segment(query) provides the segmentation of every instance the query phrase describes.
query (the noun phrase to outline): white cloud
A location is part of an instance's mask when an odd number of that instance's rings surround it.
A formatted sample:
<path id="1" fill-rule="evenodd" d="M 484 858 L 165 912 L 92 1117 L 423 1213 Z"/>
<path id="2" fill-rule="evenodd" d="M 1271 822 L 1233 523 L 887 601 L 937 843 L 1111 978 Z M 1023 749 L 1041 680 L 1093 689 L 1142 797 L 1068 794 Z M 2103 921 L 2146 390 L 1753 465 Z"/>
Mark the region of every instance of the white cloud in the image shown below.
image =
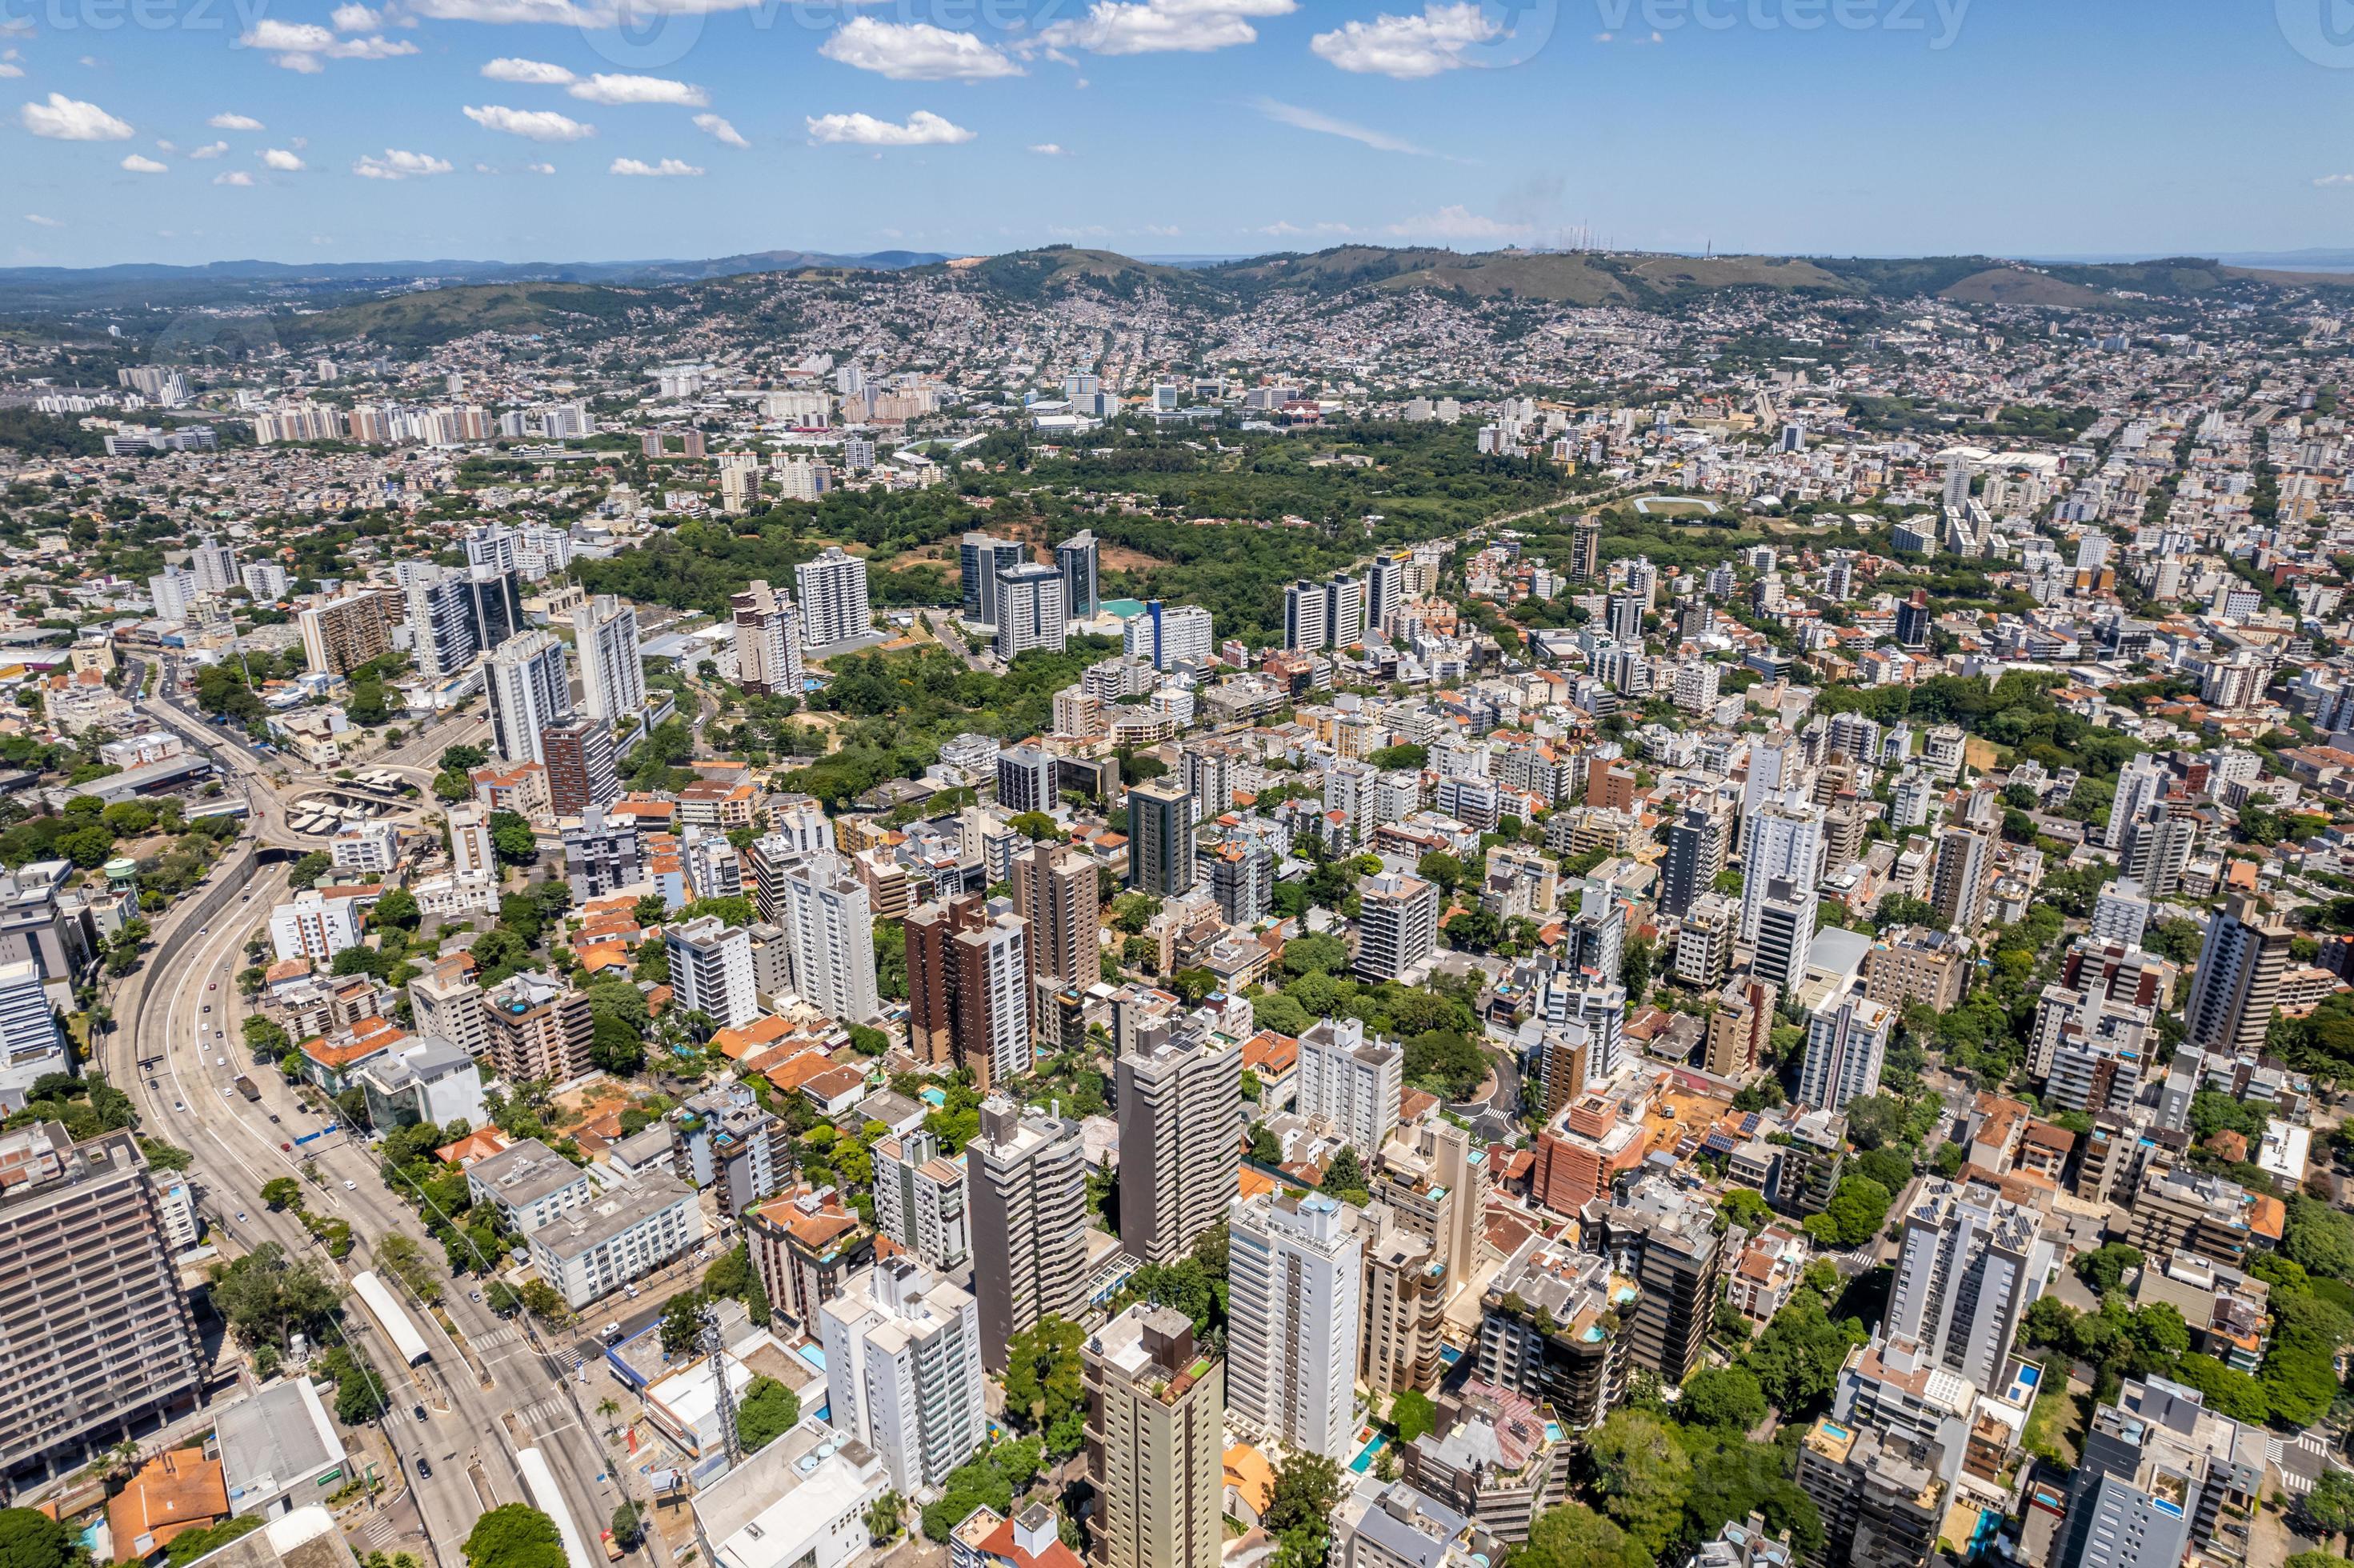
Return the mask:
<path id="1" fill-rule="evenodd" d="M 383 13 L 354 0 L 337 6 L 331 13 L 331 22 L 335 30 L 342 32 L 372 32 L 379 30 L 386 24 Z"/>
<path id="2" fill-rule="evenodd" d="M 293 152 L 281 149 L 268 149 L 261 152 L 260 158 L 266 167 L 277 172 L 300 172 L 307 166 L 302 159 Z"/>
<path id="3" fill-rule="evenodd" d="M 293 23 L 265 17 L 239 37 L 240 46 L 273 54 L 275 65 L 307 75 L 322 70 L 321 58 L 345 59 L 381 59 L 418 54 L 416 44 L 376 36 L 339 37 L 327 27 L 307 23 Z"/>
<path id="4" fill-rule="evenodd" d="M 657 164 L 650 164 L 635 158 L 616 158 L 609 167 L 609 173 L 617 175 L 652 177 L 700 176 L 705 172 L 703 168 L 675 158 L 663 158 Z"/>
<path id="5" fill-rule="evenodd" d="M 211 117 L 207 123 L 213 129 L 243 132 L 260 132 L 266 128 L 262 122 L 249 116 L 233 112 L 223 112 Z"/>
<path id="6" fill-rule="evenodd" d="M 561 86 L 571 84 L 578 79 L 573 71 L 559 65 L 513 57 L 504 57 L 491 60 L 481 69 L 481 75 L 490 79 L 518 84 Z"/>
<path id="7" fill-rule="evenodd" d="M 162 174 L 167 172 L 167 165 L 158 161 L 133 153 L 123 158 L 119 166 L 126 171 L 140 174 Z"/>
<path id="8" fill-rule="evenodd" d="M 216 176 L 212 183 L 217 185 L 242 187 L 251 187 L 255 183 L 251 175 L 242 171 L 232 171 Z"/>
<path id="9" fill-rule="evenodd" d="M 1058 143 L 1047 143 L 1031 145 L 1027 150 L 1034 154 L 1060 157 L 1075 155 Z"/>
<path id="10" fill-rule="evenodd" d="M 21 78 L 25 73 L 21 66 L 10 61 L 0 61 L 0 79 L 11 79 Z"/>
<path id="11" fill-rule="evenodd" d="M 1408 79 L 1431 77 L 1467 65 L 1463 51 L 1505 36 L 1509 29 L 1485 15 L 1475 0 L 1461 0 L 1443 5 L 1432 0 L 1419 16 L 1394 16 L 1384 13 L 1371 22 L 1351 20 L 1336 30 L 1313 36 L 1310 50 L 1342 70 Z"/>
<path id="12" fill-rule="evenodd" d="M 1462 205 L 1449 205 L 1433 212 L 1389 225 L 1386 231 L 1393 236 L 1448 241 L 1468 240 L 1509 243 L 1525 238 L 1533 232 L 1530 226 L 1510 223 L 1470 212 Z"/>
<path id="13" fill-rule="evenodd" d="M 2327 187 L 2344 185 L 2354 185 L 2354 174 L 2338 174 L 2315 178 L 2311 183 L 2317 187 Z"/>
<path id="14" fill-rule="evenodd" d="M 24 127 L 36 136 L 62 141 L 117 141 L 130 138 L 134 133 L 132 126 L 92 103 L 70 99 L 60 93 L 51 92 L 45 103 L 27 102 L 21 107 L 19 117 Z"/>
<path id="15" fill-rule="evenodd" d="M 726 119 L 714 112 L 705 112 L 694 115 L 693 122 L 696 128 L 703 131 L 723 144 L 737 148 L 748 148 L 750 143 Z"/>
<path id="16" fill-rule="evenodd" d="M 1287 16 L 1297 10 L 1297 0 L 1096 0 L 1084 17 L 1053 24 L 1039 32 L 1036 42 L 1050 48 L 1072 48 L 1101 55 L 1129 55 L 1158 52 L 1205 52 L 1255 42 L 1257 35 L 1249 19 Z"/>
<path id="17" fill-rule="evenodd" d="M 194 160 L 207 160 L 219 157 L 228 150 L 228 144 L 224 141 L 217 141 L 192 149 L 187 155 Z"/>
<path id="18" fill-rule="evenodd" d="M 568 0 L 414 0 L 410 8 L 419 15 L 436 19 L 461 20 L 497 25 L 516 24 L 541 24 L 588 27 L 610 26 L 613 18 L 599 5 L 578 5 Z"/>
<path id="19" fill-rule="evenodd" d="M 62 221 L 47 216 L 32 213 L 24 214 L 24 221 L 40 228 L 56 228 L 64 227 Z"/>
<path id="20" fill-rule="evenodd" d="M 1169 226 L 1147 225 L 1142 231 L 1154 237 L 1165 238 L 1181 237 L 1182 231 L 1178 226 Z"/>
<path id="21" fill-rule="evenodd" d="M 465 106 L 462 111 L 466 117 L 486 129 L 543 142 L 558 142 L 578 140 L 593 134 L 595 128 L 553 111 L 522 111 L 496 105 L 481 107 Z"/>
<path id="22" fill-rule="evenodd" d="M 535 162 L 525 165 L 526 172 L 542 175 L 552 175 L 557 172 L 554 164 L 544 162 Z"/>
<path id="23" fill-rule="evenodd" d="M 599 73 L 568 87 L 569 96 L 604 105 L 642 105 L 650 104 L 702 107 L 709 102 L 704 89 L 682 81 L 646 76 Z"/>
<path id="24" fill-rule="evenodd" d="M 805 119 L 811 139 L 816 143 L 886 146 L 951 144 L 971 141 L 975 133 L 929 111 L 917 111 L 904 125 L 883 121 L 864 113 L 834 113 Z"/>
<path id="25" fill-rule="evenodd" d="M 366 154 L 355 162 L 352 172 L 363 177 L 380 180 L 396 181 L 410 177 L 440 175 L 451 172 L 453 165 L 447 160 L 408 151 L 387 149 L 381 158 Z"/>
<path id="26" fill-rule="evenodd" d="M 1019 65 L 974 34 L 944 28 L 926 23 L 890 23 L 862 16 L 852 19 L 828 38 L 819 50 L 823 57 L 852 67 L 903 80 L 981 79 L 1024 74 Z"/>
<path id="27" fill-rule="evenodd" d="M 1323 221 L 1305 226 L 1296 225 L 1288 221 L 1278 221 L 1252 231 L 1261 235 L 1278 238 L 1344 236 L 1357 232 L 1351 225 L 1332 221 Z"/>
<path id="28" fill-rule="evenodd" d="M 1329 116 L 1319 111 L 1269 99 L 1260 99 L 1256 105 L 1267 119 L 1299 129 L 1354 141 L 1377 150 L 1422 156 L 1433 155 L 1430 150 L 1387 132 Z"/>

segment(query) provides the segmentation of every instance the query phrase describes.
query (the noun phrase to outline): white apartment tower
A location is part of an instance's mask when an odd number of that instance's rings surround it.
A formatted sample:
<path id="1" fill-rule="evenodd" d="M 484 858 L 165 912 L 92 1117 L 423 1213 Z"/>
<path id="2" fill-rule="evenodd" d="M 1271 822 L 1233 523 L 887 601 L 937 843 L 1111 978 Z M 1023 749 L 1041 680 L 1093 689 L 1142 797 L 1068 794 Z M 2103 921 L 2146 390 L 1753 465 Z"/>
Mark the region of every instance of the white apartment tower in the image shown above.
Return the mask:
<path id="1" fill-rule="evenodd" d="M 872 630 L 873 619 L 869 599 L 866 561 L 847 555 L 838 546 L 830 546 L 815 559 L 796 567 L 804 645 L 814 650 L 865 635 Z"/>
<path id="2" fill-rule="evenodd" d="M 1377 1038 L 1368 1041 L 1361 1020 L 1339 1018 L 1320 1020 L 1299 1036 L 1295 1109 L 1303 1118 L 1328 1119 L 1343 1140 L 1368 1160 L 1377 1154 L 1398 1122 L 1404 1053 L 1396 1044 Z"/>
<path id="3" fill-rule="evenodd" d="M 485 670 L 495 750 L 511 764 L 546 764 L 541 732 L 569 718 L 572 712 L 565 645 L 546 631 L 535 630 L 508 640 L 493 652 Z"/>
<path id="4" fill-rule="evenodd" d="M 1229 1416 L 1266 1440 L 1344 1462 L 1355 1447 L 1355 1380 L 1362 1311 L 1363 1247 L 1351 1211 L 1329 1196 L 1278 1194 L 1235 1202 L 1230 1213 L 1227 1393 Z"/>
<path id="5" fill-rule="evenodd" d="M 1990 1188 L 1935 1180 L 1925 1183 L 1905 1220 L 1884 1333 L 1918 1343 L 1942 1365 L 1986 1389 L 1995 1388 L 2021 1318 L 2039 1295 L 2055 1259 L 2053 1244 L 2042 1234 L 2035 1211 L 2000 1197 Z"/>
<path id="6" fill-rule="evenodd" d="M 936 1495 L 949 1473 L 970 1457 L 986 1438 L 987 1422 L 978 1310 L 972 1297 L 904 1255 L 860 1270 L 846 1280 L 840 1294 L 819 1307 L 821 1339 L 825 1356 L 832 1425 L 883 1457 L 896 1489 L 918 1501 Z"/>
<path id="7" fill-rule="evenodd" d="M 573 617 L 577 645 L 582 666 L 583 708 L 588 716 L 611 725 L 642 710 L 645 700 L 645 684 L 635 607 L 611 595 L 599 595 L 588 601 Z"/>
<path id="8" fill-rule="evenodd" d="M 828 1015 L 848 1022 L 864 1023 L 881 1011 L 874 956 L 874 925 L 867 888 L 841 855 L 823 850 L 784 863 L 776 884 L 781 905 L 771 917 L 786 931 L 788 983 L 802 1000 Z"/>
<path id="9" fill-rule="evenodd" d="M 716 916 L 705 916 L 667 927 L 663 937 L 676 1001 L 684 1012 L 703 1013 L 721 1028 L 743 1028 L 760 1017 L 748 931 L 726 926 Z"/>

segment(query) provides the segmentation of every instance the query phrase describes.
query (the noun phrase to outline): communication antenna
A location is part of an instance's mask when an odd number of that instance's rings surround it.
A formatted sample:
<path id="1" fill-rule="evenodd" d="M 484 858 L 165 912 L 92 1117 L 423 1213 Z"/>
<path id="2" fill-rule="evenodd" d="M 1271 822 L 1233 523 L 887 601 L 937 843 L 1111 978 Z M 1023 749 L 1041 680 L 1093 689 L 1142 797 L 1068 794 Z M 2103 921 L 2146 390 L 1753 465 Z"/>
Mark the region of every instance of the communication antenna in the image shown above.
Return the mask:
<path id="1" fill-rule="evenodd" d="M 700 1314 L 701 1344 L 715 1378 L 715 1401 L 725 1453 L 731 1470 L 743 1461 L 734 1396 L 728 1383 L 717 1311 L 707 1304 Z"/>

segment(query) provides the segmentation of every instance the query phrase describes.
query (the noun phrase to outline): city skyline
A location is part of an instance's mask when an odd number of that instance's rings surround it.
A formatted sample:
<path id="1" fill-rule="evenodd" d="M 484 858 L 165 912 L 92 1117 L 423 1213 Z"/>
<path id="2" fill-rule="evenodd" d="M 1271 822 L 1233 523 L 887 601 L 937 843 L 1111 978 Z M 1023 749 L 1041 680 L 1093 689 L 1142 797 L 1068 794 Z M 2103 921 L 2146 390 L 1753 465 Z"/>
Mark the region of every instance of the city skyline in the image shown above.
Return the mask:
<path id="1" fill-rule="evenodd" d="M 900 248 L 970 255 L 1063 241 L 1145 254 L 1242 255 L 1343 243 L 1547 246 L 1784 254 L 2147 254 L 2309 249 L 2339 239 L 2354 167 L 2320 148 L 2251 169 L 2243 154 L 2258 137 L 2301 146 L 2328 116 L 2342 51 L 2305 0 L 2250 16 L 2156 5 L 2128 32 L 2096 20 L 1933 0 L 1573 0 L 1572 5 L 1372 4 L 1312 11 L 1288 0 L 1101 0 L 1091 6 L 744 7 L 691 0 L 620 10 L 588 0 L 417 0 L 277 12 L 249 4 L 117 12 L 97 0 L 48 0 L 0 32 L 0 79 L 20 184 L 5 260 L 15 266 L 454 256 L 517 260 L 720 256 L 789 247 L 848 253 Z M 2034 179 L 2058 149 L 2073 178 Z"/>

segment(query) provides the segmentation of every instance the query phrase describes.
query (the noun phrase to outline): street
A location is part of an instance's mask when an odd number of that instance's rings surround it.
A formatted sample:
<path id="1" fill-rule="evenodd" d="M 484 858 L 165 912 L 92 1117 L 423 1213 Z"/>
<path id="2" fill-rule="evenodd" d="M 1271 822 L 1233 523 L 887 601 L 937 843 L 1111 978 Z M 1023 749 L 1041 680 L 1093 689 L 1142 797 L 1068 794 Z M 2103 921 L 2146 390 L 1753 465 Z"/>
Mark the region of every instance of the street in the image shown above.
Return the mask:
<path id="1" fill-rule="evenodd" d="M 102 1041 L 101 1066 L 138 1102 L 145 1131 L 190 1151 L 208 1224 L 239 1250 L 274 1241 L 292 1254 L 309 1254 L 344 1281 L 372 1266 L 376 1243 L 396 1231 L 414 1237 L 432 1259 L 441 1252 L 403 1202 L 387 1191 L 368 1149 L 341 1130 L 288 1148 L 323 1122 L 270 1064 L 254 1064 L 239 1033 L 243 1013 L 236 983 L 246 940 L 286 890 L 284 867 L 265 865 L 239 887 L 207 886 L 158 916 L 150 964 L 122 985 L 114 1012 L 126 1024 Z M 526 1499 L 514 1451 L 535 1446 L 546 1458 L 582 1537 L 595 1539 L 626 1494 L 588 1419 L 588 1391 L 572 1378 L 573 1356 L 553 1344 L 544 1349 L 534 1324 L 504 1321 L 471 1298 L 471 1282 L 452 1279 L 440 1315 L 408 1306 L 432 1352 L 423 1367 L 406 1370 L 355 1299 L 347 1299 L 345 1327 L 386 1380 L 391 1399 L 378 1424 L 412 1492 L 431 1561 L 454 1565 L 457 1546 L 485 1509 Z M 259 758 L 201 722 L 152 700 L 143 708 L 207 747 L 228 777 L 242 780 L 252 806 L 252 829 L 267 843 L 297 843 Z M 351 1224 L 355 1245 L 347 1259 L 333 1261 L 292 1213 L 270 1211 L 259 1196 L 265 1181 L 301 1174 L 305 1162 L 316 1166 L 304 1204 Z M 403 1531 L 369 1524 L 360 1550 L 398 1550 Z M 248 1105 L 230 1086 L 240 1073 L 251 1077 L 262 1097 Z"/>

